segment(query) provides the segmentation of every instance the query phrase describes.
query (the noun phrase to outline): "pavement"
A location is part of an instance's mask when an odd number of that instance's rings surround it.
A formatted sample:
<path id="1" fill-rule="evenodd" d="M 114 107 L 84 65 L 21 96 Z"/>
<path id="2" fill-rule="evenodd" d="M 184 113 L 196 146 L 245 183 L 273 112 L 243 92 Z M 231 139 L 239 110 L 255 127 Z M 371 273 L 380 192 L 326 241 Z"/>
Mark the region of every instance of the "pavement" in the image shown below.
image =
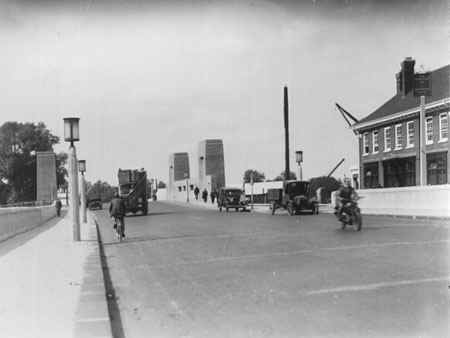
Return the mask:
<path id="1" fill-rule="evenodd" d="M 119 244 L 114 239 L 110 220 L 104 210 L 95 213 L 99 225 L 114 303 L 117 313 L 112 323 L 116 336 L 133 337 L 449 337 L 450 299 L 449 295 L 450 275 L 450 224 L 448 220 L 419 220 L 364 216 L 362 231 L 342 230 L 332 214 L 290 216 L 281 212 L 273 216 L 262 213 L 218 212 L 216 208 L 165 202 L 151 202 L 148 216 L 126 217 L 126 240 Z"/>
<path id="2" fill-rule="evenodd" d="M 0 304 L 0 336 L 9 338 L 64 337 L 74 338 L 93 337 L 112 337 L 105 293 L 105 288 L 97 238 L 97 229 L 91 216 L 87 224 L 81 224 L 81 242 L 74 242 L 72 238 L 72 224 L 65 210 L 62 218 L 54 218 L 45 224 L 25 233 L 20 234 L 0 243 L 0 270 L 2 274 L 0 285 L 2 296 Z"/>

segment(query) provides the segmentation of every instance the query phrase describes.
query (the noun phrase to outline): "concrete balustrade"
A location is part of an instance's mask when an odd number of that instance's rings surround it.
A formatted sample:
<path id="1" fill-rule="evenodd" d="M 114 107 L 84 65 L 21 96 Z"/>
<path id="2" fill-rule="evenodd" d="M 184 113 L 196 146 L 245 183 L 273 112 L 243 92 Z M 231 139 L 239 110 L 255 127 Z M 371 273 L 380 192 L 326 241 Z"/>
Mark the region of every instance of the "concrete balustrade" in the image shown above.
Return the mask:
<path id="1" fill-rule="evenodd" d="M 441 217 L 450 217 L 450 185 L 435 185 L 433 186 L 421 186 L 394 188 L 366 189 L 357 190 L 358 195 L 362 198 L 358 201 L 363 214 L 410 216 Z M 336 192 L 333 192 L 332 197 L 334 203 Z"/>
<path id="2" fill-rule="evenodd" d="M 56 216 L 56 210 L 54 204 L 49 206 L 33 207 L 22 207 L 0 208 L 0 241 L 43 224 L 52 218 Z"/>

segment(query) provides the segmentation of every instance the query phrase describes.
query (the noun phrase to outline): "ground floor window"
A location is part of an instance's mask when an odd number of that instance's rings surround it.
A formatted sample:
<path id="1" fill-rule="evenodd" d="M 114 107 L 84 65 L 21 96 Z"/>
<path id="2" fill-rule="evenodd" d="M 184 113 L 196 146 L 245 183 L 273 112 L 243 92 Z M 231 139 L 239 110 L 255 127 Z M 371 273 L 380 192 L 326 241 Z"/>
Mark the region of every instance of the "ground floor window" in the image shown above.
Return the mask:
<path id="1" fill-rule="evenodd" d="M 368 163 L 364 164 L 363 168 L 364 182 L 364 188 L 375 188 L 379 187 L 378 162 L 371 162 L 373 163 Z"/>
<path id="2" fill-rule="evenodd" d="M 416 169 L 416 157 L 409 157 L 407 158 L 399 158 L 383 161 L 384 177 L 384 187 L 394 187 L 415 186 Z"/>
<path id="3" fill-rule="evenodd" d="M 427 154 L 427 184 L 432 185 L 447 184 L 447 173 L 448 169 L 447 158 L 447 152 L 440 152 L 438 153 Z"/>

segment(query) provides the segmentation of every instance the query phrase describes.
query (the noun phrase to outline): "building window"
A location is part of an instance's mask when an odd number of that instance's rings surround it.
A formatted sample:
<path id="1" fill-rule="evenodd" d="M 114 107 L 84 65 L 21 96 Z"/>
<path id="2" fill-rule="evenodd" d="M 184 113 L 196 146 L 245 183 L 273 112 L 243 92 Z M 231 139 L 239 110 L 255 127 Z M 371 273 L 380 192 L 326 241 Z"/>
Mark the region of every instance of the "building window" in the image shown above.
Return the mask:
<path id="1" fill-rule="evenodd" d="M 402 148 L 403 138 L 402 130 L 402 126 L 401 124 L 397 124 L 395 127 L 395 147 L 396 149 L 400 149 Z"/>
<path id="2" fill-rule="evenodd" d="M 441 113 L 439 117 L 439 141 L 442 142 L 447 141 L 448 139 L 448 114 L 446 113 Z"/>
<path id="3" fill-rule="evenodd" d="M 413 147 L 414 145 L 414 140 L 415 128 L 414 121 L 411 121 L 407 122 L 407 147 Z"/>
<path id="4" fill-rule="evenodd" d="M 373 153 L 378 153 L 379 149 L 378 136 L 378 131 L 373 131 L 372 139 L 373 145 Z"/>
<path id="5" fill-rule="evenodd" d="M 432 144 L 433 142 L 433 117 L 427 117 L 426 120 L 426 131 L 425 135 L 426 139 L 426 144 Z"/>
<path id="6" fill-rule="evenodd" d="M 384 128 L 384 152 L 391 151 L 392 143 L 391 135 L 392 131 L 391 132 L 391 127 L 388 127 Z"/>
<path id="7" fill-rule="evenodd" d="M 364 164 L 363 170 L 364 180 L 364 188 L 378 188 L 379 186 L 378 162 L 371 162 L 373 163 L 368 163 Z"/>
<path id="8" fill-rule="evenodd" d="M 395 187 L 414 186 L 416 173 L 415 169 L 416 163 L 416 157 L 409 157 L 407 158 L 399 158 L 383 161 L 384 183 L 384 187 Z"/>
<path id="9" fill-rule="evenodd" d="M 369 135 L 368 133 L 364 133 L 363 136 L 363 155 L 367 155 L 369 152 Z"/>
<path id="10" fill-rule="evenodd" d="M 447 152 L 441 152 L 435 153 L 427 154 L 427 184 L 430 185 L 447 184 Z"/>

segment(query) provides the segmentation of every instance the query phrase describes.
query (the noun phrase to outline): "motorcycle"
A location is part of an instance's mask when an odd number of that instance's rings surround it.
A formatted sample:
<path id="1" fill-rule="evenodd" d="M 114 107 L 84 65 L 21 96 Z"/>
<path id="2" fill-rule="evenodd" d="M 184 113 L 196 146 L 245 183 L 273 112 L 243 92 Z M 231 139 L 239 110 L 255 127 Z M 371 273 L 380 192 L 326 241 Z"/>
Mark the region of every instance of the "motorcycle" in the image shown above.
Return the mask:
<path id="1" fill-rule="evenodd" d="M 347 225 L 352 225 L 355 231 L 360 231 L 362 226 L 362 218 L 360 209 L 357 204 L 357 200 L 356 198 L 349 201 L 345 202 L 340 217 L 336 212 L 336 217 L 338 217 L 339 221 L 342 223 L 341 228 L 343 231 Z"/>

